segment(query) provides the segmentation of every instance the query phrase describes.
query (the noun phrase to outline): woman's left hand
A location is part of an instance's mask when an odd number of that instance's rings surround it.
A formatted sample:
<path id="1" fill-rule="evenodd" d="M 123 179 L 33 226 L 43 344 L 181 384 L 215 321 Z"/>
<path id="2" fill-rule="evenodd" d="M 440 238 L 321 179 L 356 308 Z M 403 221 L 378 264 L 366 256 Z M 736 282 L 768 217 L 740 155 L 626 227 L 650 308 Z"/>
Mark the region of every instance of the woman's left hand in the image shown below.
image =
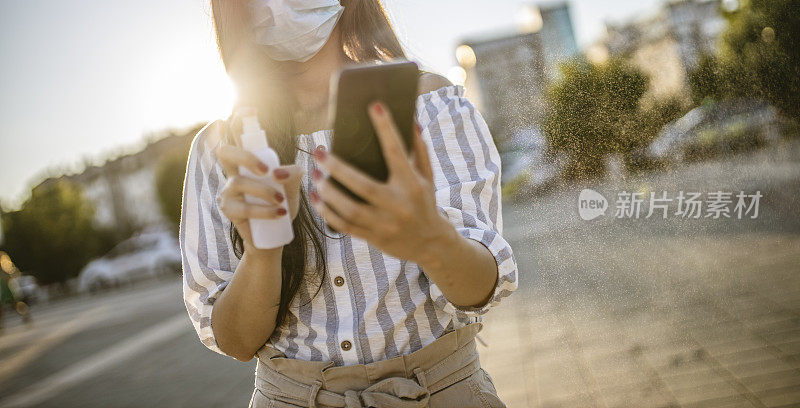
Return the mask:
<path id="1" fill-rule="evenodd" d="M 419 125 L 415 126 L 413 142 L 413 165 L 406 152 L 400 134 L 388 109 L 381 102 L 374 102 L 367 110 L 376 131 L 389 172 L 387 182 L 379 182 L 332 154 L 317 149 L 314 154 L 318 164 L 331 176 L 358 196 L 365 199 L 366 203 L 359 202 L 337 188 L 317 169 L 312 174 L 317 191 L 309 194 L 312 204 L 330 226 L 341 232 L 364 239 L 388 255 L 422 264 L 435 255 L 435 248 L 439 248 L 457 233 L 455 229 L 436 207 L 432 170 L 426 143 L 422 140 Z"/>

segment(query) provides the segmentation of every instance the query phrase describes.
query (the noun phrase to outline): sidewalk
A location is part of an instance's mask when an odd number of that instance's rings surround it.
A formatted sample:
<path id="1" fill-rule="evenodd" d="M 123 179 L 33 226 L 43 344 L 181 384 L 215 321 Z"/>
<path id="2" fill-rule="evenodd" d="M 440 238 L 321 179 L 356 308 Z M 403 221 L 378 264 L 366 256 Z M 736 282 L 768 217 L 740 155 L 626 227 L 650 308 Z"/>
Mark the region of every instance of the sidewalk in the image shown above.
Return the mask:
<path id="1" fill-rule="evenodd" d="M 800 236 L 753 236 L 723 242 L 706 237 L 643 240 L 632 246 L 629 241 L 606 242 L 589 249 L 583 244 L 559 249 L 558 254 L 538 253 L 537 265 L 526 271 L 542 274 L 541 289 L 508 298 L 509 302 L 489 314 L 482 336 L 490 347 L 481 349 L 482 364 L 494 378 L 498 391 L 509 407 L 775 407 L 800 405 L 800 284 Z M 587 286 L 574 290 L 548 280 L 559 280 L 546 272 L 563 270 L 563 264 L 588 275 Z M 614 275 L 638 279 L 645 286 L 629 289 L 614 287 L 614 280 L 600 280 L 596 267 L 614 264 Z M 636 256 L 643 251 L 658 251 L 647 257 Z"/>

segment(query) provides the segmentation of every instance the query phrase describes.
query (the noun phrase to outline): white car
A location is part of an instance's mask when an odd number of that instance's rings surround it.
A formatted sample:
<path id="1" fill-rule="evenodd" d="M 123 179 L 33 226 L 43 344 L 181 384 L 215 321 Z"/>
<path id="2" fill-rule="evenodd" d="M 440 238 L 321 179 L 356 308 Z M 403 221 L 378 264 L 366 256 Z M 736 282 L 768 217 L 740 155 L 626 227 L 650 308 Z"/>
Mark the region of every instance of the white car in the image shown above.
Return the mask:
<path id="1" fill-rule="evenodd" d="M 8 283 L 17 300 L 22 300 L 27 303 L 34 302 L 40 298 L 41 290 L 33 276 L 27 275 L 21 275 L 16 277 L 11 278 Z"/>
<path id="2" fill-rule="evenodd" d="M 500 155 L 502 164 L 501 181 L 503 185 L 521 180 L 521 187 L 527 192 L 535 192 L 546 188 L 558 180 L 565 163 L 565 156 L 554 152 L 549 149 L 544 135 L 538 127 L 532 126 L 514 132 L 511 136 L 503 145 L 503 151 Z"/>
<path id="3" fill-rule="evenodd" d="M 80 291 L 94 291 L 105 288 L 117 286 L 156 276 L 173 273 L 180 271 L 181 259 L 177 240 L 171 233 L 164 231 L 148 232 L 136 235 L 120 243 L 105 255 L 88 263 L 79 274 L 78 287 Z"/>
<path id="4" fill-rule="evenodd" d="M 647 154 L 654 159 L 681 162 L 692 148 L 705 145 L 722 152 L 734 150 L 732 144 L 744 142 L 754 145 L 776 141 L 780 137 L 783 119 L 775 107 L 757 99 L 728 99 L 712 105 L 694 108 L 685 115 L 665 125 L 648 148 Z"/>

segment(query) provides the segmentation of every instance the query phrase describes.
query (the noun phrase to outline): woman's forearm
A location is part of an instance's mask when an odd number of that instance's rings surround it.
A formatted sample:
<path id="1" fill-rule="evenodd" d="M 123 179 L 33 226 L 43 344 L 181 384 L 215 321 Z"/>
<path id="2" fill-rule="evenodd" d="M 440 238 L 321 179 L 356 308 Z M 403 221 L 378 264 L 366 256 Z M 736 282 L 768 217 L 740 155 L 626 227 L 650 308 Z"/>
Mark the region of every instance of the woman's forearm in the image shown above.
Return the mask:
<path id="1" fill-rule="evenodd" d="M 435 240 L 428 246 L 425 254 L 421 254 L 419 264 L 427 276 L 438 286 L 449 301 L 459 307 L 479 307 L 485 305 L 490 299 L 498 278 L 498 271 L 497 264 L 493 255 L 482 243 L 463 237 L 443 218 L 444 224 L 439 227 L 442 231 L 439 238 Z"/>
<path id="2" fill-rule="evenodd" d="M 231 280 L 214 304 L 211 321 L 212 329 L 218 346 L 224 353 L 242 361 L 250 361 L 258 349 L 265 344 L 275 329 L 275 319 L 277 314 L 281 291 L 281 262 L 282 248 L 278 249 L 262 251 L 254 250 L 246 250 Z"/>

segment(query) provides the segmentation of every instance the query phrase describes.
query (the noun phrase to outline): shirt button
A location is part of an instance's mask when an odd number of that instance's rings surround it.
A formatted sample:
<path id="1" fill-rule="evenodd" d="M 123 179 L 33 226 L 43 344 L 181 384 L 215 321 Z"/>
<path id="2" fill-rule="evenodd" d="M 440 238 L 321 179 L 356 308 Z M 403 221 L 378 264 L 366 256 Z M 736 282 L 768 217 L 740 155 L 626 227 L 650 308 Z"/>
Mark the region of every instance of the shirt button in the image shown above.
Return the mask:
<path id="1" fill-rule="evenodd" d="M 344 284 L 344 278 L 340 276 L 338 276 L 334 278 L 334 284 L 339 287 L 343 286 Z"/>
<path id="2" fill-rule="evenodd" d="M 326 147 L 323 145 L 318 145 L 316 148 L 317 150 L 324 151 L 326 150 Z"/>
<path id="3" fill-rule="evenodd" d="M 352 343 L 349 341 L 346 340 L 341 343 L 341 348 L 345 351 L 349 351 L 352 347 Z"/>

